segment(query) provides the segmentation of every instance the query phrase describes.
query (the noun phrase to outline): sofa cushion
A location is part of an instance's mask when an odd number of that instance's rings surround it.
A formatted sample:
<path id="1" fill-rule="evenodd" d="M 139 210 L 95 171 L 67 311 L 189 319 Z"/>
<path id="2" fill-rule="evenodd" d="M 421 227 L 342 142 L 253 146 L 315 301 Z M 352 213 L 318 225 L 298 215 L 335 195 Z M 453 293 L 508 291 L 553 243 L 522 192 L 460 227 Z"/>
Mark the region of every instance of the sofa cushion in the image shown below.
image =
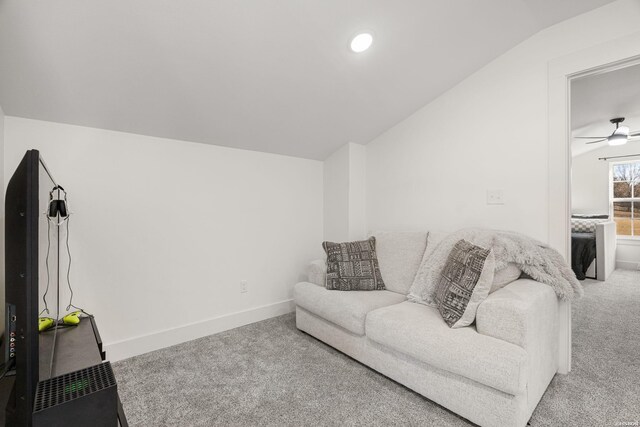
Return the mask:
<path id="1" fill-rule="evenodd" d="M 522 273 L 519 267 L 515 264 L 510 262 L 503 268 L 495 271 L 493 282 L 489 293 L 492 293 L 519 279 Z"/>
<path id="2" fill-rule="evenodd" d="M 386 289 L 395 292 L 406 295 L 413 282 L 416 273 L 419 267 L 427 245 L 427 232 L 378 232 L 373 234 L 376 239 L 376 250 L 381 274 L 385 284 Z"/>
<path id="3" fill-rule="evenodd" d="M 355 334 L 364 335 L 365 331 L 365 319 L 368 312 L 375 309 L 399 303 L 407 299 L 404 295 L 388 291 L 355 291 L 345 292 L 329 290 L 308 282 L 296 283 L 294 290 L 294 297 L 296 305 Z"/>
<path id="4" fill-rule="evenodd" d="M 310 263 L 308 270 L 308 281 L 314 284 L 325 287 L 326 283 L 326 271 L 327 269 L 326 264 L 326 260 L 315 260 Z"/>
<path id="5" fill-rule="evenodd" d="M 429 231 L 428 235 L 427 244 L 427 248 L 424 255 L 423 259 L 424 259 L 433 252 L 440 242 L 444 240 L 451 233 L 440 231 Z"/>
<path id="6" fill-rule="evenodd" d="M 371 236 L 368 240 L 337 243 L 325 241 L 322 245 L 327 255 L 326 289 L 346 291 L 359 290 L 384 290 L 385 286 L 379 268 L 376 251 L 376 238 Z"/>
<path id="7" fill-rule="evenodd" d="M 524 349 L 508 342 L 480 334 L 472 327 L 450 329 L 435 308 L 407 301 L 402 303 L 374 310 L 367 315 L 366 326 L 366 335 L 370 340 L 437 368 L 462 376 L 510 394 L 516 394 L 524 392 L 526 385 L 526 368 L 527 354 Z"/>

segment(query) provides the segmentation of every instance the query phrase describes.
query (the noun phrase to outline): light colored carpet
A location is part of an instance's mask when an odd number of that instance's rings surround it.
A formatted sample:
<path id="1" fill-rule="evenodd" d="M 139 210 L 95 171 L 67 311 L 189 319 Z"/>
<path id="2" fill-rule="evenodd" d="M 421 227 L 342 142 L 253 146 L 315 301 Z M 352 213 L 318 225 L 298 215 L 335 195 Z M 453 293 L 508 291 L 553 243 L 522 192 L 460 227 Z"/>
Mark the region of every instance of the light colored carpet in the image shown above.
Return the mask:
<path id="1" fill-rule="evenodd" d="M 351 359 L 296 329 L 293 314 L 272 319 L 125 360 L 114 364 L 119 390 L 131 426 L 308 425 L 413 425 L 468 426 L 469 422 L 447 410 Z M 531 426 L 614 426 L 618 422 L 640 421 L 640 272 L 617 270 L 607 283 L 585 280 L 585 297 L 573 305 L 573 371 L 568 375 L 555 377 L 531 419 Z"/>

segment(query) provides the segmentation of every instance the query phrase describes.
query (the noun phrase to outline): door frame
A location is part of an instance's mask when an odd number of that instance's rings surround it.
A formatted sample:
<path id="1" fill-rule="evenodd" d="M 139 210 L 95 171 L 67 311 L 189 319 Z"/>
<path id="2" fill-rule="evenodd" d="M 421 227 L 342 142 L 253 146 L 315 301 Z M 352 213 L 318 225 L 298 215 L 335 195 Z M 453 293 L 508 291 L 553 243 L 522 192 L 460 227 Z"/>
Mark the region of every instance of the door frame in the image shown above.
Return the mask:
<path id="1" fill-rule="evenodd" d="M 568 261 L 570 258 L 571 166 L 570 81 L 575 78 L 604 73 L 640 63 L 640 31 L 629 35 L 558 58 L 549 62 L 548 71 L 548 193 L 548 241 L 551 247 L 556 248 Z M 558 372 L 565 374 L 571 371 L 571 303 L 567 301 L 559 301 L 559 365 Z"/>

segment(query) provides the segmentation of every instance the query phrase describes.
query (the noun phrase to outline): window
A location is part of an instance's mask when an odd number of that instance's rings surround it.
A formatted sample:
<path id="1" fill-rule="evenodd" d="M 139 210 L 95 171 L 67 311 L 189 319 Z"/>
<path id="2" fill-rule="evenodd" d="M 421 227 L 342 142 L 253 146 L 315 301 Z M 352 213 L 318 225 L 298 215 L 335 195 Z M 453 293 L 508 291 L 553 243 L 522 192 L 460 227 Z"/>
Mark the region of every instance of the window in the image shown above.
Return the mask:
<path id="1" fill-rule="evenodd" d="M 616 163 L 612 164 L 612 181 L 611 186 L 613 219 L 616 223 L 617 232 L 618 236 L 640 237 L 640 161 L 631 161 L 633 162 Z"/>

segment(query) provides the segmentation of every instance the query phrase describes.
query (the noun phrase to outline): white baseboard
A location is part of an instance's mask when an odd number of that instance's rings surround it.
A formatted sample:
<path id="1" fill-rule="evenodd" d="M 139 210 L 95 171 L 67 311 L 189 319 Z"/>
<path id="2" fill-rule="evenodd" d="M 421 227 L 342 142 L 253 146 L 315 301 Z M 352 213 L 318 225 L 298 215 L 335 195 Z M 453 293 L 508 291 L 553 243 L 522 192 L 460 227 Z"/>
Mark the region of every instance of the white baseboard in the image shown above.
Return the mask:
<path id="1" fill-rule="evenodd" d="M 108 359 L 113 362 L 192 340 L 228 330 L 263 320 L 292 312 L 295 308 L 295 302 L 291 299 L 237 312 L 198 322 L 176 327 L 146 335 L 139 336 L 116 342 L 105 344 Z"/>
<path id="2" fill-rule="evenodd" d="M 638 262 L 628 261 L 616 260 L 616 268 L 634 270 L 639 270 L 640 268 L 640 263 Z"/>

